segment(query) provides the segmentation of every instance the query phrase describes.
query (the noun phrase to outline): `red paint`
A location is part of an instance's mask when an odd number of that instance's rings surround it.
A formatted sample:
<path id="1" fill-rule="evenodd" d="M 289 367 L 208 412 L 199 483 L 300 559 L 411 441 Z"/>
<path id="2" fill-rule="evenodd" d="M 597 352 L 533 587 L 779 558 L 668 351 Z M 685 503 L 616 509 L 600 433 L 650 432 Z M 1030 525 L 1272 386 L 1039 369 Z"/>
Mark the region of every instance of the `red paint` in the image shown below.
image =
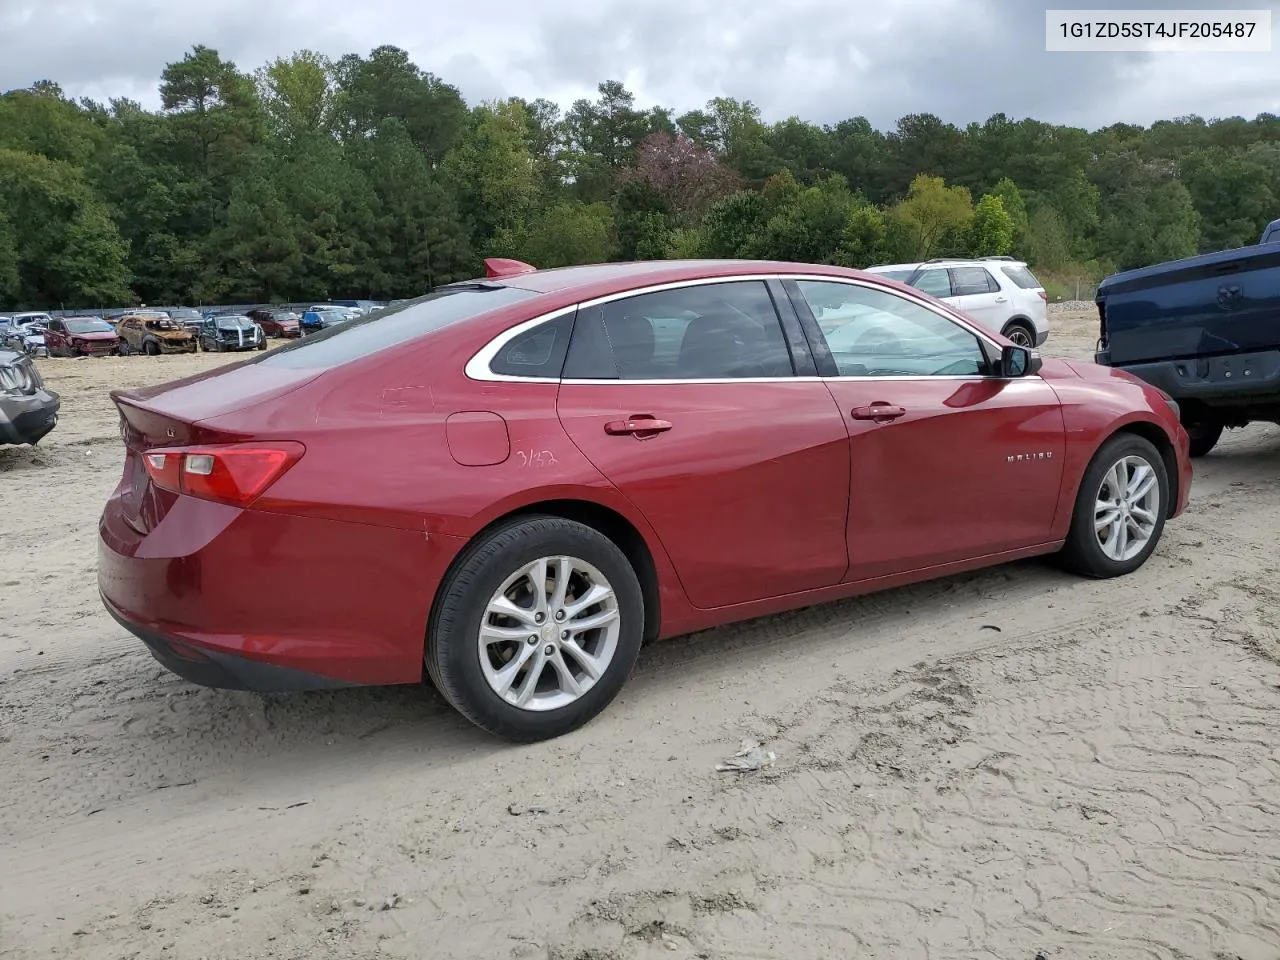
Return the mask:
<path id="1" fill-rule="evenodd" d="M 516 276 L 527 273 L 534 272 L 536 268 L 519 260 L 503 258 L 487 258 L 484 262 L 487 278 L 503 278 Z"/>
<path id="2" fill-rule="evenodd" d="M 1177 514 L 1186 507 L 1191 478 L 1186 435 L 1157 391 L 1122 373 L 1088 363 L 1046 360 L 1039 376 L 1009 380 L 788 380 L 674 384 L 471 381 L 464 364 L 495 335 L 520 322 L 591 298 L 669 281 L 778 272 L 857 278 L 896 292 L 902 285 L 844 268 L 793 264 L 654 262 L 507 274 L 510 283 L 542 295 L 330 370 L 290 368 L 255 358 L 167 385 L 113 394 L 130 426 L 124 474 L 100 521 L 99 578 L 105 602 L 128 622 L 176 638 L 192 650 L 228 652 L 360 684 L 420 681 L 424 639 L 435 592 L 454 558 L 485 526 L 517 510 L 575 501 L 613 512 L 637 531 L 654 559 L 661 616 L 656 633 L 666 636 L 1052 551 L 1065 539 L 1081 473 L 1100 444 L 1120 427 L 1158 429 L 1176 446 Z M 156 486 L 142 463 L 146 449 L 227 444 L 302 444 L 306 452 L 246 507 L 205 500 Z M 893 408 L 894 420 L 865 410 L 877 405 Z"/>

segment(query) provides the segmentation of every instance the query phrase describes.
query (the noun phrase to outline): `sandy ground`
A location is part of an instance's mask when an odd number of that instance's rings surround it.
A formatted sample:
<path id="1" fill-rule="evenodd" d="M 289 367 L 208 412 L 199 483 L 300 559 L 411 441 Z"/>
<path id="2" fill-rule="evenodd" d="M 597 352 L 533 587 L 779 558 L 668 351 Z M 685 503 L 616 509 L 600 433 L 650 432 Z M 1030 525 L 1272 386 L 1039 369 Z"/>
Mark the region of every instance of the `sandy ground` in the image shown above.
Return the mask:
<path id="1" fill-rule="evenodd" d="M 166 380 L 220 361 L 203 356 L 40 362 L 65 404 L 61 425 L 38 449 L 0 449 L 3 527 L 0 531 L 0 955 L 9 958 L 554 958 L 922 958 L 1278 960 L 1280 944 L 1280 430 L 1235 431 L 1198 466 L 1192 505 L 1141 572 L 1116 582 L 1086 582 L 1031 561 L 651 646 L 622 697 L 583 731 L 531 748 L 494 743 L 459 719 L 426 687 L 264 698 L 195 688 L 169 675 L 99 609 L 94 576 L 94 522 L 122 466 L 109 386 Z M 1058 314 L 1046 352 L 1088 357 L 1094 331 L 1090 314 Z M 746 775 L 715 772 L 744 736 L 760 738 L 778 757 L 775 767 Z"/>

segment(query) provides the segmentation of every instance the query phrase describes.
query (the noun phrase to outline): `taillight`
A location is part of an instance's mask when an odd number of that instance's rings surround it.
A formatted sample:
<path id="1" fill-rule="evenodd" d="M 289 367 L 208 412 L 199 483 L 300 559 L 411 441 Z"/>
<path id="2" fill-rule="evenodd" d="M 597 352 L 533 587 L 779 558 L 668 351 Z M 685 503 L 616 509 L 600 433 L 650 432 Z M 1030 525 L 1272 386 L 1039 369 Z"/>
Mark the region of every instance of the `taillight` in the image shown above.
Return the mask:
<path id="1" fill-rule="evenodd" d="M 294 442 L 275 442 L 266 444 L 252 443 L 152 449 L 143 454 L 145 465 L 152 482 L 161 488 L 194 497 L 241 506 L 249 505 L 301 458 L 305 450 L 302 444 Z"/>
<path id="2" fill-rule="evenodd" d="M 1045 290 L 1041 289 L 1037 291 L 1040 298 L 1047 303 L 1048 298 Z"/>

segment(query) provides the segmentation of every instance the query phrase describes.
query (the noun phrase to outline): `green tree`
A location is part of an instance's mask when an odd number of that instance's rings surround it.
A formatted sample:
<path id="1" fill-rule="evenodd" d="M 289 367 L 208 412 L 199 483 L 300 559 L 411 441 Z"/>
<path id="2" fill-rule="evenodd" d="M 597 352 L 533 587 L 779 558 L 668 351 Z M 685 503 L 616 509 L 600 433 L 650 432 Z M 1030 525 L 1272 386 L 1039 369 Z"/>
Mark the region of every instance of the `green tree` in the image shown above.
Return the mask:
<path id="1" fill-rule="evenodd" d="M 544 269 L 577 264 L 603 262 L 609 258 L 612 218 L 608 206 L 602 203 L 585 204 L 571 200 L 560 202 L 535 215 L 527 222 L 503 228 L 495 238 L 492 247 L 494 255 L 514 257 Z"/>
<path id="2" fill-rule="evenodd" d="M 1001 200 L 1005 213 L 1010 217 L 1013 229 L 1012 242 L 1012 249 L 1019 250 L 1025 245 L 1029 223 L 1029 216 L 1027 206 L 1021 192 L 1014 181 L 1006 177 L 999 180 L 989 192 Z"/>
<path id="3" fill-rule="evenodd" d="M 16 233 L 4 213 L 0 210 L 0 304 L 16 299 L 20 289 L 19 264 Z"/>
<path id="4" fill-rule="evenodd" d="M 972 197 L 966 188 L 958 186 L 948 187 L 942 178 L 919 174 L 911 182 L 907 197 L 895 209 L 901 219 L 914 226 L 918 237 L 918 258 L 925 259 L 933 256 L 950 234 L 955 234 L 965 230 L 973 214 Z"/>
<path id="5" fill-rule="evenodd" d="M 1067 229 L 1061 217 L 1053 207 L 1045 205 L 1036 208 L 1029 218 L 1026 249 L 1026 256 L 1033 265 L 1057 270 L 1067 264 L 1071 257 Z"/>
<path id="6" fill-rule="evenodd" d="M 0 149 L 0 210 L 5 211 L 10 227 L 9 249 L 16 251 L 18 281 L 16 298 L 20 303 L 35 306 L 65 305 L 74 307 L 126 301 L 131 297 L 127 264 L 128 248 L 101 202 L 94 194 L 78 169 L 66 162 L 12 150 Z"/>
<path id="7" fill-rule="evenodd" d="M 972 217 L 968 225 L 966 238 L 968 251 L 972 256 L 983 256 L 1006 255 L 1012 250 L 1015 230 L 1013 218 L 1006 211 L 1001 197 L 994 194 L 983 195 L 975 207 Z"/>
<path id="8" fill-rule="evenodd" d="M 302 50 L 286 58 L 278 58 L 257 72 L 256 79 L 258 94 L 266 114 L 271 132 L 278 139 L 296 147 L 306 147 L 330 132 L 335 119 L 334 112 L 337 89 L 333 79 L 333 64 L 327 57 L 309 50 Z"/>

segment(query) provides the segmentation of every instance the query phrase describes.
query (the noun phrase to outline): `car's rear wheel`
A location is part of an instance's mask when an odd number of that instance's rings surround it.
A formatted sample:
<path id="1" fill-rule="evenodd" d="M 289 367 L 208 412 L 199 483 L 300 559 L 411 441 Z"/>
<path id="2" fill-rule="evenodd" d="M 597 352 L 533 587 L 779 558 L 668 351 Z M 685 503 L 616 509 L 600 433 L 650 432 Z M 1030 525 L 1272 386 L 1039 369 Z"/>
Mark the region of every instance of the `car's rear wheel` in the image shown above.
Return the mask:
<path id="1" fill-rule="evenodd" d="M 507 740 L 529 742 L 561 736 L 587 723 L 615 698 L 633 669 L 644 632 L 644 602 L 637 575 L 622 551 L 609 539 L 591 527 L 558 517 L 529 517 L 498 528 L 467 549 L 446 579 L 430 624 L 425 659 L 428 674 L 445 699 L 476 725 Z"/>
<path id="2" fill-rule="evenodd" d="M 1102 578 L 1124 575 L 1142 566 L 1158 544 L 1171 503 L 1170 484 L 1164 460 L 1151 442 L 1135 434 L 1121 433 L 1111 438 L 1098 450 L 1085 472 L 1078 493 L 1070 530 L 1062 557 L 1068 567 L 1083 575 Z"/>
<path id="3" fill-rule="evenodd" d="M 1035 347 L 1035 331 L 1029 324 L 1023 321 L 1017 320 L 1008 324 L 1003 331 L 1003 335 L 1013 343 L 1018 346 L 1030 349 Z"/>

